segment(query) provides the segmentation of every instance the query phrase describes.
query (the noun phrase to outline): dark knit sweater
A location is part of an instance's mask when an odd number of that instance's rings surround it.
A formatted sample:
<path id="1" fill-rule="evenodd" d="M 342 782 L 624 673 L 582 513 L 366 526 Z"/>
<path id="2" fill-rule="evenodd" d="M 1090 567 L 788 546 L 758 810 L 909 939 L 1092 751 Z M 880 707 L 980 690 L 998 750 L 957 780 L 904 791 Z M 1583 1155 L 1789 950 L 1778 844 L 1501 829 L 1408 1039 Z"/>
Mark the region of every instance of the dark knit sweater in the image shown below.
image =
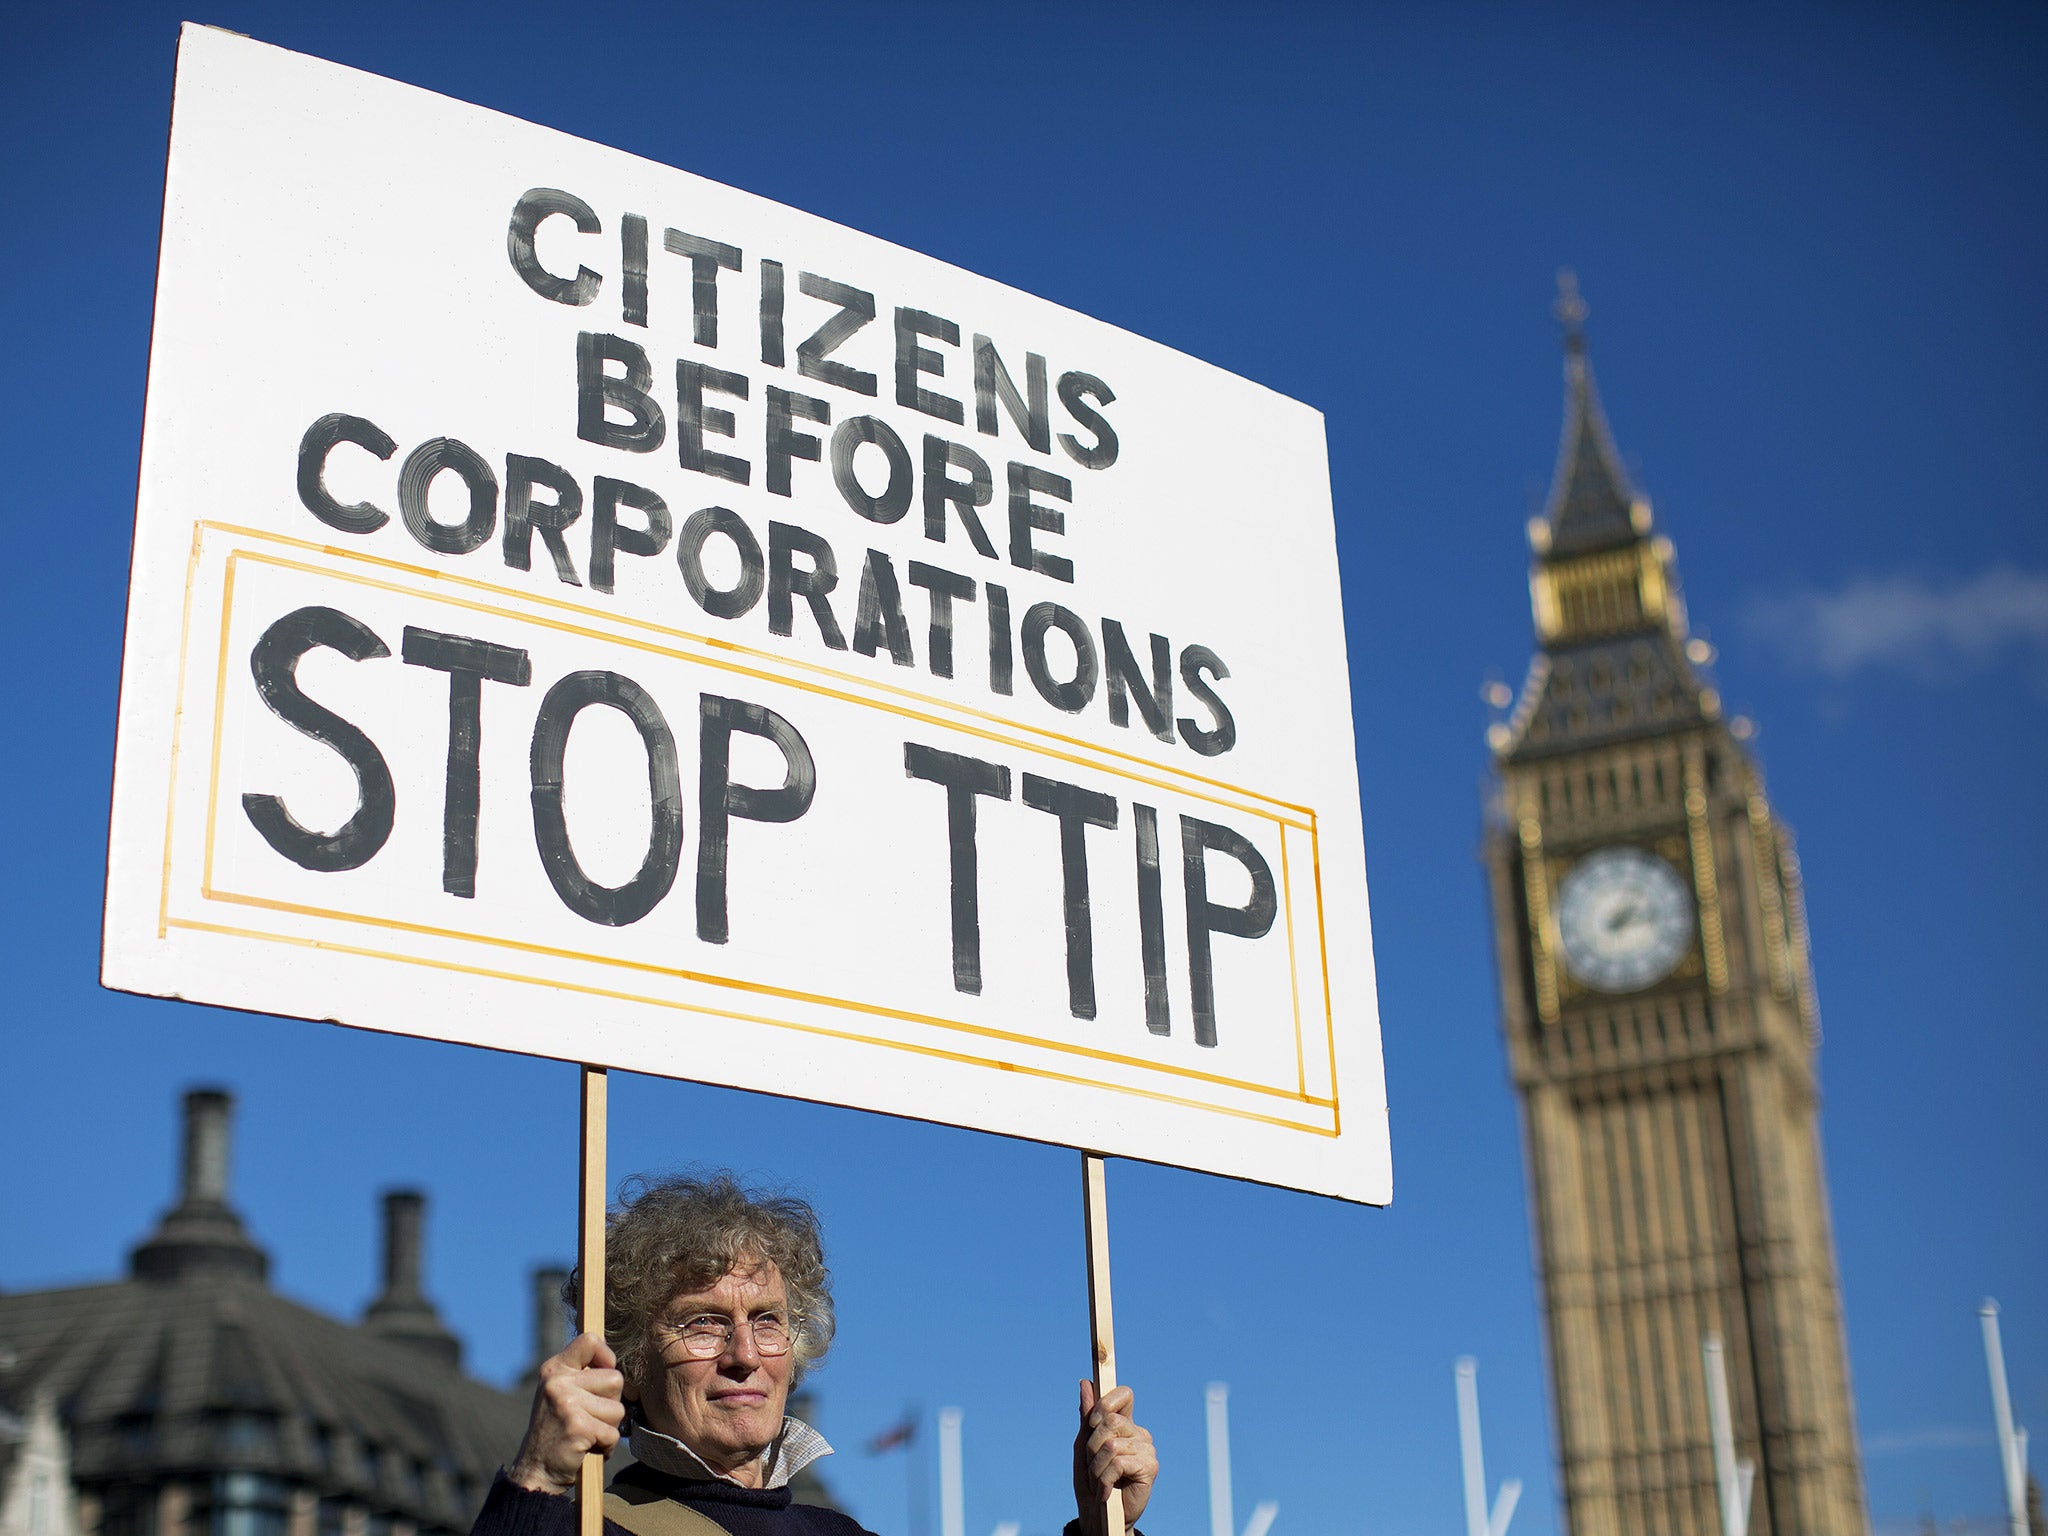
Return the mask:
<path id="1" fill-rule="evenodd" d="M 666 1495 L 710 1519 L 734 1536 L 872 1536 L 852 1518 L 831 1508 L 793 1503 L 791 1488 L 745 1489 L 721 1480 L 668 1478 L 643 1466 L 633 1468 L 635 1477 L 666 1482 Z M 500 1471 L 472 1528 L 471 1536 L 577 1536 L 577 1504 L 574 1496 L 532 1492 L 512 1483 Z M 630 1536 L 622 1527 L 606 1519 L 604 1536 Z"/>

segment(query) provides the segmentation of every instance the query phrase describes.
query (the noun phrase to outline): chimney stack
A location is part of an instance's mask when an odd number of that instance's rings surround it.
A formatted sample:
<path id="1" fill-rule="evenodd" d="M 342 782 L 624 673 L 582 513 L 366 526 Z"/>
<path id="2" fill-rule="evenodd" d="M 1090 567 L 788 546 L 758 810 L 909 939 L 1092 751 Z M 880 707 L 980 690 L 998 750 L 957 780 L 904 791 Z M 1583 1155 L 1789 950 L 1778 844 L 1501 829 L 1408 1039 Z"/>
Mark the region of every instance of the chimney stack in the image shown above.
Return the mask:
<path id="1" fill-rule="evenodd" d="M 425 1195 L 417 1189 L 387 1190 L 382 1199 L 383 1220 L 382 1293 L 365 1311 L 365 1328 L 424 1353 L 459 1369 L 462 1355 L 461 1341 L 443 1325 L 432 1303 L 423 1295 L 422 1266 Z"/>
<path id="2" fill-rule="evenodd" d="M 384 1234 L 383 1270 L 384 1300 L 417 1301 L 421 1299 L 422 1230 L 425 1196 L 418 1190 L 400 1189 L 386 1192 L 383 1198 Z"/>
<path id="3" fill-rule="evenodd" d="M 542 1266 L 533 1271 L 533 1346 L 528 1375 L 536 1375 L 540 1365 L 563 1348 L 569 1338 L 568 1317 L 563 1291 L 569 1277 L 568 1269 L 557 1266 Z"/>
<path id="4" fill-rule="evenodd" d="M 181 1206 L 188 1209 L 197 1205 L 225 1206 L 228 1186 L 232 1096 L 222 1088 L 193 1088 L 184 1095 L 184 1114 Z"/>
<path id="5" fill-rule="evenodd" d="M 156 1231 L 131 1253 L 131 1271 L 136 1278 L 170 1280 L 198 1271 L 241 1275 L 261 1282 L 267 1278 L 268 1256 L 248 1238 L 239 1217 L 227 1203 L 233 1095 L 221 1087 L 198 1087 L 184 1094 L 179 1201 L 162 1219 Z"/>

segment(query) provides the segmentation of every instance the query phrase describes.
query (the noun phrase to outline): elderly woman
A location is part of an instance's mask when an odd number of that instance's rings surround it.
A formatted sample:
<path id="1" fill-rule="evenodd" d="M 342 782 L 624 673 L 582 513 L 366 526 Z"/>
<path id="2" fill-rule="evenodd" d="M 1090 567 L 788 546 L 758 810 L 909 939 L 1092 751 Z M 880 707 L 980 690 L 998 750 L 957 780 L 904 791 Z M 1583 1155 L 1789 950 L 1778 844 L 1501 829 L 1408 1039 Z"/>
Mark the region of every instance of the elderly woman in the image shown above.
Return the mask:
<path id="1" fill-rule="evenodd" d="M 608 1453 L 624 1436 L 637 1463 L 614 1477 L 605 1500 L 607 1536 L 863 1536 L 860 1525 L 838 1511 L 793 1503 L 790 1479 L 831 1448 L 815 1430 L 784 1412 L 790 1390 L 833 1341 L 834 1313 L 817 1216 L 801 1199 L 750 1193 L 726 1173 L 706 1178 L 643 1179 L 607 1221 L 606 1339 L 583 1333 L 542 1366 L 529 1425 L 515 1461 L 493 1486 L 471 1536 L 573 1536 L 578 1469 L 586 1452 Z M 1133 1421 L 1128 1387 L 1097 1400 L 1084 1380 L 1072 1467 L 1078 1515 L 1067 1536 L 1103 1536 L 1106 1498 L 1120 1496 L 1127 1525 L 1135 1528 L 1158 1470 L 1150 1434 Z"/>

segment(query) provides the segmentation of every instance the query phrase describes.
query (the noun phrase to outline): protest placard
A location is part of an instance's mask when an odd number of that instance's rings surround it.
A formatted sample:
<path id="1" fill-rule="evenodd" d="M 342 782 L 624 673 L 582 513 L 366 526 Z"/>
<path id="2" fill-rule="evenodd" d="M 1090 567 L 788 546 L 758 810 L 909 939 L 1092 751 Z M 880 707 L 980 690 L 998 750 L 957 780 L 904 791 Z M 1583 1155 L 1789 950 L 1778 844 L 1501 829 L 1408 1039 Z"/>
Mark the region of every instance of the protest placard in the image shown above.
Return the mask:
<path id="1" fill-rule="evenodd" d="M 415 88 L 196 26 L 181 41 L 143 447 L 116 767 L 103 974 L 109 986 L 851 1105 L 1384 1203 L 1391 1181 L 1342 611 L 1321 416 L 1258 385 L 1028 294 L 751 194 Z M 1256 306 L 1280 269 L 1218 275 L 1219 302 Z"/>

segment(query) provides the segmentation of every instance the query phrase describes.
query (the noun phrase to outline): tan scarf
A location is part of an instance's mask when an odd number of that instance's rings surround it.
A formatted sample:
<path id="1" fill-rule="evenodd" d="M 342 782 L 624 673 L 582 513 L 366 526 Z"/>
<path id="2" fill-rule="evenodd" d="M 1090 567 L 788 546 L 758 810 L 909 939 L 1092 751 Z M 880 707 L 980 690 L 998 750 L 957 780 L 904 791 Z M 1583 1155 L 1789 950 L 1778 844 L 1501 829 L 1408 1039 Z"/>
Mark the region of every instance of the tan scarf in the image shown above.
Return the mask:
<path id="1" fill-rule="evenodd" d="M 708 1516 L 669 1497 L 642 1474 L 641 1466 L 626 1467 L 612 1481 L 604 1497 L 604 1517 L 635 1536 L 730 1536 L 723 1527 Z"/>

